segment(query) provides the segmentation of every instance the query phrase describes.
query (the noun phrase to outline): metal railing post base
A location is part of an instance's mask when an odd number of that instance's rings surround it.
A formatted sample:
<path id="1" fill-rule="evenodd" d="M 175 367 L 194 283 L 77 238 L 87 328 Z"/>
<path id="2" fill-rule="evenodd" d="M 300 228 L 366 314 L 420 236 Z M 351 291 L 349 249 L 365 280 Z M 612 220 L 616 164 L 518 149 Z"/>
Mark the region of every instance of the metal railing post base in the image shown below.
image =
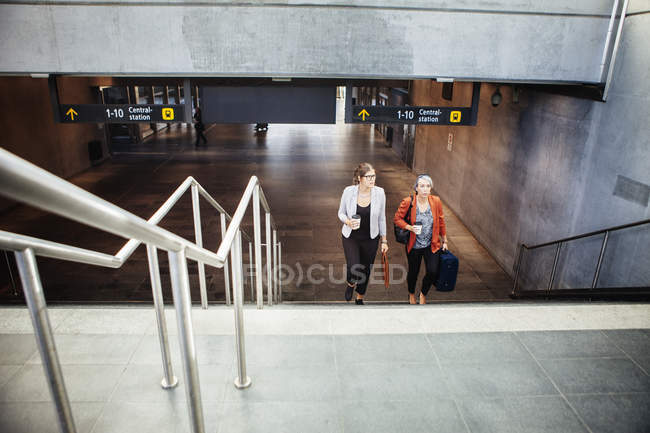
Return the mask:
<path id="1" fill-rule="evenodd" d="M 239 377 L 234 378 L 234 383 L 235 387 L 239 389 L 243 389 L 248 388 L 252 383 L 252 379 L 251 381 L 250 377 L 246 376 L 245 380 L 242 384 Z"/>
<path id="2" fill-rule="evenodd" d="M 163 378 L 161 382 L 161 387 L 164 389 L 170 389 L 175 388 L 178 384 L 179 383 L 177 377 L 175 376 L 173 376 L 171 384 L 170 382 L 169 384 L 166 378 Z"/>

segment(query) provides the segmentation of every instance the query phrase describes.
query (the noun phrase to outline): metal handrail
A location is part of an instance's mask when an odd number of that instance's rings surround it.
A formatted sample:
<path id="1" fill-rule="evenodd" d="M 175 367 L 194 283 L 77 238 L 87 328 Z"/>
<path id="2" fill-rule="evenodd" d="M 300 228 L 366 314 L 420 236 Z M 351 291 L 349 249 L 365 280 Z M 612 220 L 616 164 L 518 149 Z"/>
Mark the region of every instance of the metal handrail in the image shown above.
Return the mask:
<path id="1" fill-rule="evenodd" d="M 161 228 L 157 229 L 163 233 L 148 233 L 159 236 L 158 242 L 152 240 L 151 236 L 142 235 L 148 229 L 143 226 L 144 220 L 67 182 L 0 148 L 0 161 L 5 169 L 0 175 L 0 181 L 3 181 L 3 192 L 10 197 L 56 213 L 120 236 L 127 235 L 131 237 L 114 256 L 119 262 L 116 267 L 120 267 L 133 253 L 143 241 L 154 246 L 165 249 L 178 249 L 180 245 L 172 245 L 159 240 L 168 241 L 172 239 L 188 249 L 187 256 L 199 262 L 199 276 L 202 308 L 207 308 L 207 296 L 205 278 L 204 263 L 220 268 L 227 264 L 227 259 L 223 262 L 216 261 L 214 253 L 202 248 L 200 229 L 200 221 L 195 219 L 199 212 L 197 200 L 193 197 L 195 220 L 195 234 L 197 238 L 197 245 Z M 189 176 L 145 223 L 157 225 L 190 187 L 195 190 L 202 196 L 229 221 L 233 219 L 223 208 L 193 177 Z M 101 214 L 105 219 L 91 219 L 83 208 L 79 209 L 78 203 L 74 203 L 71 194 L 79 194 L 80 199 L 96 208 L 93 218 Z M 230 287 L 226 277 L 226 303 L 230 305 Z M 138 235 L 125 229 L 142 228 Z M 244 237 L 251 243 L 250 237 L 243 231 Z M 71 208 L 81 211 L 75 214 L 70 212 Z M 59 244 L 59 252 L 64 249 L 63 244 Z M 122 221 L 122 225 L 112 224 Z M 227 266 L 223 271 L 228 274 Z M 106 220 L 110 215 L 110 221 Z"/>
<path id="2" fill-rule="evenodd" d="M 198 203 L 198 195 L 203 196 L 209 204 L 218 211 L 222 217 L 222 232 L 225 231 L 226 221 L 231 221 L 232 217 L 223 208 L 192 176 L 188 176 L 185 180 L 147 221 L 157 225 L 167 214 L 187 190 L 188 188 L 192 188 L 192 197 L 194 220 L 196 243 L 202 247 L 202 240 L 200 214 L 200 209 Z M 142 242 L 136 239 L 131 239 L 125 243 L 123 247 L 115 255 L 123 261 L 127 260 Z M 200 262 L 198 263 L 201 300 L 202 307 L 206 309 L 208 304 L 204 265 Z M 230 297 L 229 274 L 227 260 L 226 258 L 224 269 L 225 279 L 225 296 L 227 306 L 231 303 Z M 253 241 L 249 237 L 243 230 L 242 233 L 249 243 Z M 252 287 L 252 274 L 251 276 L 251 289 Z M 252 263 L 252 256 L 250 260 Z"/>
<path id="3" fill-rule="evenodd" d="M 650 218 L 632 223 L 612 227 L 561 239 L 532 246 L 529 246 L 523 243 L 520 245 L 515 268 L 515 277 L 513 285 L 512 296 L 516 296 L 518 291 L 518 286 L 520 271 L 524 253 L 524 250 L 532 250 L 554 245 L 556 246 L 552 270 L 546 291 L 547 293 L 551 291 L 555 280 L 556 272 L 560 254 L 562 247 L 565 243 L 597 235 L 604 234 L 603 241 L 600 249 L 595 271 L 591 285 L 591 289 L 595 289 L 599 279 L 601 268 L 608 242 L 610 233 L 633 227 L 644 225 L 650 223 Z"/>
<path id="4" fill-rule="evenodd" d="M 264 193 L 262 188 L 260 186 L 259 195 L 260 193 L 260 198 L 262 205 L 266 212 L 270 215 L 270 220 L 271 224 L 270 225 L 273 229 L 277 230 L 277 226 L 274 219 L 271 214 L 270 211 L 270 207 L 268 203 L 268 201 Z"/>
<path id="5" fill-rule="evenodd" d="M 0 245 L 4 246 L 9 250 L 19 250 L 30 248 L 39 256 L 52 258 L 112 268 L 120 268 L 130 257 L 142 242 L 136 239 L 132 239 L 126 242 L 122 248 L 114 255 L 107 254 L 31 237 L 8 232 L 0 231 Z M 203 188 L 192 177 L 188 177 L 148 221 L 154 224 L 158 224 L 185 191 L 192 185 L 198 185 L 200 192 Z M 209 198 L 211 204 L 224 215 L 227 220 L 233 219 L 204 189 L 205 198 Z M 230 306 L 228 279 L 226 277 L 226 303 Z M 250 238 L 242 229 L 242 233 L 250 243 Z"/>
<path id="6" fill-rule="evenodd" d="M 626 17 L 629 1 L 630 0 L 624 0 L 619 21 L 616 37 L 614 43 L 614 47 L 612 52 L 607 75 L 605 82 L 605 86 L 603 90 L 602 101 L 606 101 L 607 99 L 614 72 L 614 68 L 616 60 L 617 54 Z"/>
<path id="7" fill-rule="evenodd" d="M 134 238 L 162 249 L 173 251 L 185 250 L 188 258 L 220 268 L 224 266 L 224 261 L 219 259 L 214 253 L 198 246 L 181 237 L 151 223 L 56 176 L 0 148 L 0 190 L 5 196 L 51 212 L 116 235 L 121 237 Z"/>
<path id="8" fill-rule="evenodd" d="M 111 261 L 110 267 L 120 267 L 143 241 L 156 248 L 171 250 L 185 248 L 188 258 L 196 260 L 199 264 L 199 280 L 201 288 L 201 300 L 203 308 L 207 308 L 207 299 L 203 263 L 224 269 L 226 286 L 226 303 L 230 305 L 230 293 L 227 262 L 227 254 L 231 247 L 235 232 L 240 229 L 244 208 L 237 224 L 237 228 L 223 234 L 226 224 L 222 220 L 222 231 L 223 239 L 220 249 L 221 258 L 202 247 L 200 232 L 200 221 L 197 222 L 198 204 L 193 195 L 193 203 L 195 218 L 195 234 L 197 238 L 197 244 L 192 243 L 168 231 L 156 226 L 169 211 L 187 189 L 192 187 L 228 220 L 232 223 L 233 218 L 219 204 L 193 177 L 188 177 L 147 221 L 140 218 L 82 189 L 75 186 L 0 148 L 0 165 L 3 169 L 0 173 L 1 191 L 7 196 L 123 237 L 132 237 L 114 256 L 119 262 Z M 252 176 L 245 193 L 246 203 L 250 200 L 251 188 L 255 189 L 257 195 L 255 201 L 258 208 L 261 201 L 267 217 L 267 231 L 266 235 L 267 263 L 271 263 L 273 256 L 272 251 L 277 245 L 271 241 L 272 234 L 277 235 L 277 225 L 271 216 L 268 202 L 256 176 Z M 281 299 L 281 281 L 272 277 L 271 267 L 267 266 L 268 303 L 272 306 L 273 298 Z M 261 237 L 255 241 L 256 275 L 262 275 L 261 258 Z M 257 300 L 258 308 L 262 308 L 263 302 L 262 282 L 260 277 L 257 281 Z M 258 209 L 255 215 L 255 228 L 259 230 Z M 57 243 L 59 252 L 71 247 Z M 250 247 L 251 239 L 246 233 L 242 232 Z M 82 203 L 76 203 L 73 198 L 75 194 Z M 83 207 L 86 203 L 91 211 Z M 252 256 L 249 260 L 252 269 Z M 223 241 L 228 245 L 224 249 Z M 253 285 L 251 273 L 251 290 Z M 178 243 L 169 244 L 172 240 Z"/>
<path id="9" fill-rule="evenodd" d="M 222 261 L 225 261 L 229 252 L 243 218 L 246 211 L 254 189 L 258 182 L 256 177 L 252 176 L 248 183 L 237 208 L 223 240 L 216 253 L 217 258 Z"/>
<path id="10" fill-rule="evenodd" d="M 254 232 L 255 260 L 255 275 L 262 276 L 261 256 L 260 209 L 260 202 L 266 214 L 266 241 L 267 263 L 271 263 L 272 257 L 272 250 L 276 247 L 276 243 L 272 243 L 271 232 L 277 239 L 277 227 L 273 221 L 270 212 L 270 208 L 259 182 L 257 176 L 252 176 L 249 181 L 236 210 L 233 215 L 231 223 L 223 238 L 222 242 L 216 254 L 219 260 L 225 260 L 235 238 L 250 201 L 253 200 Z M 272 271 L 271 267 L 267 267 L 267 300 L 269 305 L 272 305 L 273 296 L 277 294 L 276 283 L 281 294 L 281 283 L 277 280 L 272 278 Z M 263 302 L 263 290 L 261 278 L 257 278 L 256 283 L 258 308 L 262 308 Z"/>
<path id="11" fill-rule="evenodd" d="M 613 29 L 617 10 L 618 10 L 619 0 L 614 0 L 614 2 L 608 26 L 608 29 L 603 49 L 602 57 L 600 67 L 600 73 L 601 81 L 603 81 L 604 70 L 606 66 Z"/>
<path id="12" fill-rule="evenodd" d="M 646 219 L 641 221 L 599 230 L 583 234 L 561 239 L 532 246 L 529 246 L 525 244 L 522 244 L 525 248 L 530 250 L 539 248 L 559 243 L 564 243 L 570 241 L 608 232 L 616 231 L 622 229 L 650 223 L 650 219 Z"/>
<path id="13" fill-rule="evenodd" d="M 192 433 L 205 432 L 196 354 L 191 318 L 191 303 L 187 265 L 188 258 L 198 261 L 200 278 L 203 264 L 227 268 L 227 255 L 229 251 L 232 271 L 238 370 L 235 386 L 240 389 L 250 386 L 251 381 L 246 372 L 243 325 L 243 282 L 241 222 L 252 195 L 254 209 L 256 276 L 258 292 L 258 308 L 262 308 L 261 235 L 259 207 L 261 201 L 266 214 L 267 279 L 269 306 L 273 297 L 281 300 L 281 284 L 279 279 L 277 265 L 281 263 L 281 243 L 277 241 L 277 227 L 271 217 L 269 207 L 257 177 L 252 176 L 233 218 L 192 178 L 188 177 L 148 221 L 142 219 L 0 148 L 0 193 L 14 199 L 120 236 L 130 238 L 115 256 L 7 232 L 0 231 L 0 248 L 14 251 L 43 363 L 54 402 L 61 432 L 76 432 L 55 345 L 36 262 L 36 255 L 114 268 L 120 267 L 131 255 L 140 243 L 146 243 L 152 289 L 160 340 L 164 374 L 161 384 L 166 389 L 174 387 L 178 382 L 172 370 L 163 304 L 157 253 L 157 247 L 167 250 L 184 372 L 187 383 L 185 388 Z M 192 243 L 156 225 L 178 200 L 188 187 L 192 187 L 192 196 L 196 243 Z M 222 241 L 217 254 L 202 248 L 198 195 L 203 197 L 221 213 Z M 271 278 L 271 256 L 273 260 L 273 274 L 277 278 Z M 226 215 L 231 224 L 226 228 Z"/>
<path id="14" fill-rule="evenodd" d="M 203 196 L 210 205 L 222 214 L 224 214 L 228 222 L 233 219 L 223 208 L 192 176 L 188 176 L 159 208 L 146 222 L 158 225 L 162 220 L 187 190 L 189 188 L 194 185 L 198 188 L 199 193 Z M 123 261 L 127 260 L 142 242 L 136 239 L 129 239 L 115 255 L 117 257 Z M 242 230 L 243 236 L 251 243 L 251 238 Z"/>
<path id="15" fill-rule="evenodd" d="M 87 264 L 113 268 L 118 268 L 122 266 L 123 262 L 115 256 L 62 244 L 31 237 L 8 232 L 4 231 L 0 231 L 0 249 L 16 251 L 31 249 L 36 255 L 46 257 Z"/>

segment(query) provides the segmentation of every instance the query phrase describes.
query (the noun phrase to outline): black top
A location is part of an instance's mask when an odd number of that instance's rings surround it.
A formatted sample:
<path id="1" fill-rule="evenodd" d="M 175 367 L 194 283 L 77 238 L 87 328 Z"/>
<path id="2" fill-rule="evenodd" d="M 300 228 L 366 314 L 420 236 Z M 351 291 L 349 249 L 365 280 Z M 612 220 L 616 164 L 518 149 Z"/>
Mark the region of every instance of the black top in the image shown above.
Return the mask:
<path id="1" fill-rule="evenodd" d="M 361 221 L 360 226 L 358 229 L 352 231 L 351 236 L 356 239 L 361 239 L 365 240 L 370 239 L 370 204 L 364 208 L 358 204 L 357 205 L 356 213 L 361 217 Z"/>
<path id="2" fill-rule="evenodd" d="M 202 114 L 201 110 L 196 110 L 196 111 L 193 117 L 195 121 L 195 126 L 194 124 L 195 129 L 199 130 L 203 130 L 204 129 L 204 125 L 202 121 Z"/>

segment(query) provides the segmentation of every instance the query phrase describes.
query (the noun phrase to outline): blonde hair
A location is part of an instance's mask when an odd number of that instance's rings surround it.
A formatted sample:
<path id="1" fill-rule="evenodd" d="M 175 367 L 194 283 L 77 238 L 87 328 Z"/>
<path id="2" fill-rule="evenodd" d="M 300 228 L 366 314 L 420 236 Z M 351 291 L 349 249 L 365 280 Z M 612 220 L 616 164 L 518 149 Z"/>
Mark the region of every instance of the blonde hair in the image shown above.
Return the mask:
<path id="1" fill-rule="evenodd" d="M 353 176 L 353 182 L 355 185 L 360 183 L 360 177 L 362 177 L 366 175 L 369 171 L 374 170 L 373 166 L 370 164 L 366 162 L 362 162 L 355 168 Z"/>

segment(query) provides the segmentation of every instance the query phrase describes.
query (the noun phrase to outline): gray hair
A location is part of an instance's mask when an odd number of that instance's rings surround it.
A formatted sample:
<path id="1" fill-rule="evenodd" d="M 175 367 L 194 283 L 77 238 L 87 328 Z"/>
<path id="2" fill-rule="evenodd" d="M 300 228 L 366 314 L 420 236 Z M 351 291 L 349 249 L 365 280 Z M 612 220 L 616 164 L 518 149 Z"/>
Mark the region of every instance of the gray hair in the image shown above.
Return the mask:
<path id="1" fill-rule="evenodd" d="M 433 187 L 433 182 L 430 176 L 426 174 L 421 174 L 420 176 L 419 174 L 414 184 L 414 190 L 418 191 L 417 190 L 417 188 L 419 180 L 423 180 L 429 183 L 432 189 Z"/>

